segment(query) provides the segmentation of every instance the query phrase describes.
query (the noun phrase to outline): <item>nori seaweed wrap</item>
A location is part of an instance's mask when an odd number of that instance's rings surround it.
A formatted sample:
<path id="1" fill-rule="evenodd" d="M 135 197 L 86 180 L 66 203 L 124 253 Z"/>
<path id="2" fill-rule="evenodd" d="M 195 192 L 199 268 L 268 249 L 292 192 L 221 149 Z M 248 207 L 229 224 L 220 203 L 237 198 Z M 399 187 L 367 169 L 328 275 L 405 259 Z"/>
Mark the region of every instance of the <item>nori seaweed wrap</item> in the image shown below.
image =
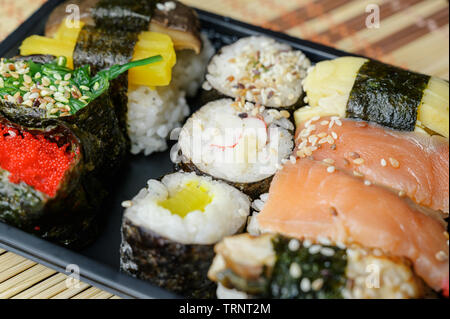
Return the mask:
<path id="1" fill-rule="evenodd" d="M 178 1 L 168 0 L 131 0 L 126 1 L 122 0 L 107 1 L 101 0 L 72 0 L 64 2 L 55 9 L 51 14 L 46 25 L 45 35 L 51 37 L 56 34 L 66 14 L 66 9 L 68 4 L 78 5 L 80 12 L 80 17 L 82 22 L 89 26 L 95 27 L 98 23 L 110 29 L 116 30 L 119 26 L 121 30 L 130 32 L 143 31 L 149 31 L 163 33 L 169 35 L 174 42 L 176 50 L 192 50 L 199 54 L 202 48 L 202 41 L 200 37 L 200 24 L 195 10 Z"/>
<path id="2" fill-rule="evenodd" d="M 449 138 L 449 81 L 403 69 L 373 60 L 356 57 L 343 57 L 333 60 L 320 62 L 313 68 L 304 81 L 304 86 L 307 96 L 308 106 L 301 108 L 294 113 L 297 127 L 315 117 L 336 116 L 362 120 L 376 123 L 399 131 L 418 131 L 427 133 L 431 135 L 440 135 Z"/>
<path id="3" fill-rule="evenodd" d="M 161 181 L 150 180 L 146 189 L 141 190 L 133 200 L 123 203 L 126 208 L 122 225 L 121 270 L 133 276 L 150 282 L 187 298 L 215 298 L 216 285 L 207 278 L 207 273 L 214 257 L 214 244 L 227 236 L 241 232 L 245 226 L 250 210 L 250 201 L 245 194 L 221 181 L 215 181 L 209 177 L 201 177 L 191 173 L 176 173 L 165 176 Z"/>
<path id="4" fill-rule="evenodd" d="M 95 219 L 99 206 L 108 193 L 108 186 L 121 164 L 127 151 L 125 137 L 119 126 L 114 107 L 107 93 L 110 81 L 131 67 L 150 63 L 160 59 L 160 56 L 105 70 L 92 77 L 88 66 L 73 71 L 65 67 L 65 58 L 59 58 L 51 62 L 52 57 L 38 56 L 30 56 L 1 61 L 0 84 L 0 123 L 3 135 L 1 141 L 2 154 L 0 158 L 1 169 L 0 188 L 0 220 L 57 243 L 77 248 L 86 245 L 95 238 Z M 54 157 L 59 161 L 54 164 Z"/>
<path id="5" fill-rule="evenodd" d="M 217 293 L 219 298 L 238 298 L 303 299 L 373 299 L 421 298 L 428 289 L 414 272 L 408 260 L 387 255 L 380 252 L 358 246 L 346 247 L 341 244 L 337 246 L 325 239 L 320 242 L 293 239 L 278 235 L 264 235 L 257 237 L 244 234 L 226 238 L 215 246 L 216 256 L 209 272 L 209 278 L 220 284 Z"/>

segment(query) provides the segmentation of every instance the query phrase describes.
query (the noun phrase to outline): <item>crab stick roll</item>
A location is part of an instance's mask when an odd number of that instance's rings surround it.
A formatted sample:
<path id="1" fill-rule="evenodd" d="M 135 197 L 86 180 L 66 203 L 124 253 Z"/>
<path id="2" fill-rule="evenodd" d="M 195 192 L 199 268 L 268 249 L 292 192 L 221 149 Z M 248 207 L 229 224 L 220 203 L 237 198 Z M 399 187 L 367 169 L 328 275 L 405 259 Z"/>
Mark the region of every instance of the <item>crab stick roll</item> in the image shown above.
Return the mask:
<path id="1" fill-rule="evenodd" d="M 189 119 L 181 131 L 179 139 L 179 145 L 181 152 L 181 161 L 179 165 L 182 169 L 208 175 L 228 182 L 241 190 L 253 198 L 268 191 L 271 179 L 283 161 L 290 158 L 293 147 L 293 125 L 288 119 L 289 115 L 287 111 L 259 108 L 250 103 L 246 103 L 244 107 L 240 107 L 238 103 L 230 99 L 222 99 L 205 105 Z"/>
<path id="2" fill-rule="evenodd" d="M 224 48 L 212 59 L 208 67 L 207 82 L 203 88 L 213 89 L 220 95 L 237 99 L 242 103 L 246 101 L 269 107 L 285 109 L 292 109 L 299 106 L 303 100 L 303 91 L 301 83 L 306 75 L 306 71 L 310 66 L 310 62 L 302 52 L 295 50 L 291 47 L 267 37 L 248 37 L 240 40 Z"/>
<path id="3" fill-rule="evenodd" d="M 303 240 L 268 234 L 253 238 L 249 233 L 226 238 L 215 246 L 216 256 L 209 272 L 209 277 L 219 284 L 217 295 L 222 299 L 262 298 L 287 299 L 400 299 L 423 297 L 426 289 L 420 279 L 411 268 L 410 262 L 404 258 L 398 258 L 384 254 L 380 250 L 367 249 L 357 245 L 346 246 L 342 244 L 334 244 L 324 238 L 318 241 Z"/>
<path id="4" fill-rule="evenodd" d="M 193 298 L 210 298 L 215 296 L 215 285 L 207 279 L 207 272 L 214 256 L 213 246 L 225 237 L 241 232 L 244 228 L 250 212 L 250 202 L 248 197 L 238 190 L 223 182 L 213 180 L 209 177 L 200 177 L 193 173 L 184 173 L 180 172 L 165 176 L 161 181 L 149 180 L 147 188 L 142 190 L 133 200 L 123 203 L 126 208 L 123 221 L 121 253 L 121 269 L 125 272 L 158 285 L 183 296 Z"/>
<path id="5" fill-rule="evenodd" d="M 449 82 L 437 78 L 412 72 L 375 61 L 356 57 L 345 57 L 318 63 L 309 73 L 304 82 L 304 88 L 306 92 L 309 105 L 296 111 L 295 118 L 297 123 L 305 122 L 316 116 L 336 116 L 353 118 L 377 123 L 384 126 L 398 130 L 407 131 L 421 130 L 433 135 L 438 134 L 449 138 Z"/>

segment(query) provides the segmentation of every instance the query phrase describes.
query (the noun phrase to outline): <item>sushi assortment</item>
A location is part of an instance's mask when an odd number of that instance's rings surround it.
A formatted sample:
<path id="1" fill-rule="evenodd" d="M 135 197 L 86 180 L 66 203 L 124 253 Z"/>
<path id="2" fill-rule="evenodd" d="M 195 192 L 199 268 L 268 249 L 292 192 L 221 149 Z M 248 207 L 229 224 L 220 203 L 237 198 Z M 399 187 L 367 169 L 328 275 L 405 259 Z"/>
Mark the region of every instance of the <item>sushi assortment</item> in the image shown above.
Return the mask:
<path id="1" fill-rule="evenodd" d="M 96 212 L 109 191 L 109 185 L 128 152 L 150 154 L 168 149 L 168 136 L 176 126 L 177 142 L 171 153 L 174 172 L 153 180 L 133 198 L 123 202 L 124 212 L 121 230 L 120 267 L 123 272 L 188 298 L 279 298 L 283 299 L 342 298 L 420 298 L 448 296 L 449 266 L 448 222 L 449 206 L 449 82 L 364 58 L 345 57 L 313 64 L 302 52 L 265 36 L 244 37 L 216 51 L 201 28 L 194 10 L 176 1 L 77 0 L 81 15 L 80 25 L 69 27 L 64 17 L 65 3 L 58 7 L 47 22 L 45 36 L 31 36 L 22 43 L 21 56 L 0 61 L 0 220 L 65 245 L 80 246 L 91 240 Z M 186 98 L 197 96 L 203 105 L 192 115 Z"/>
<path id="2" fill-rule="evenodd" d="M 177 1 L 104 1 L 80 0 L 78 1 L 66 1 L 56 8 L 47 21 L 45 36 L 32 36 L 24 40 L 20 49 L 22 55 L 43 54 L 67 57 L 69 66 L 90 65 L 93 70 L 97 71 L 114 64 L 125 63 L 156 55 L 164 56 L 163 60 L 149 66 L 136 68 L 123 75 L 112 83 L 110 93 L 115 103 L 122 129 L 129 139 L 131 153 L 148 155 L 167 150 L 170 132 L 181 125 L 190 112 L 187 98 L 195 95 L 202 84 L 207 62 L 215 51 L 208 38 L 201 34 L 197 15 L 194 10 Z M 65 20 L 67 3 L 79 5 L 81 20 L 78 24 Z"/>

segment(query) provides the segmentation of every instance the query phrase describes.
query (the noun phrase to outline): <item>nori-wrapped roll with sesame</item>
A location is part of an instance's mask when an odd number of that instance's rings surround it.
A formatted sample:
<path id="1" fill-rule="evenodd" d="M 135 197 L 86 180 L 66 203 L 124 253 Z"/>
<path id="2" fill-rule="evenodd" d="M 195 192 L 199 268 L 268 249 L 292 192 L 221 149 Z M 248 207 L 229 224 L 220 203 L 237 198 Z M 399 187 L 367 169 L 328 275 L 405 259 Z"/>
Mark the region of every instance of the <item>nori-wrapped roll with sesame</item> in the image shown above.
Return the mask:
<path id="1" fill-rule="evenodd" d="M 161 181 L 154 180 L 148 181 L 148 187 L 140 192 L 133 200 L 123 203 L 126 208 L 122 226 L 121 261 L 121 270 L 133 276 L 150 282 L 187 298 L 215 298 L 216 285 L 207 278 L 207 273 L 214 257 L 214 244 L 227 236 L 241 232 L 245 226 L 250 212 L 250 200 L 245 194 L 221 181 L 216 181 L 209 177 L 202 177 L 192 173 L 179 172 L 165 176 Z"/>
<path id="2" fill-rule="evenodd" d="M 209 278 L 219 284 L 217 294 L 220 299 L 255 298 L 288 299 L 378 299 L 421 298 L 430 290 L 414 272 L 411 264 L 407 259 L 390 256 L 382 252 L 357 246 L 346 247 L 341 244 L 336 245 L 323 238 L 321 242 L 303 241 L 270 234 L 254 237 L 246 234 L 226 238 L 215 246 L 216 256 L 209 272 Z"/>
<path id="3" fill-rule="evenodd" d="M 78 5 L 80 10 L 80 21 L 73 21 L 65 14 L 66 7 L 69 3 L 64 3 L 55 9 L 48 20 L 45 37 L 33 35 L 24 40 L 20 49 L 22 55 L 39 54 L 63 55 L 68 57 L 68 65 L 77 67 L 89 64 L 94 73 L 115 64 L 121 64 L 156 55 L 163 55 L 163 60 L 151 66 L 133 69 L 127 74 L 123 74 L 111 83 L 110 93 L 123 131 L 128 136 L 131 143 L 130 151 L 134 154 L 143 153 L 147 155 L 168 149 L 169 132 L 182 124 L 189 113 L 189 106 L 186 98 L 195 96 L 203 81 L 207 63 L 215 51 L 206 36 L 200 36 L 200 23 L 195 10 L 177 1 L 135 0 L 79 0 L 70 2 L 70 5 Z"/>
<path id="4" fill-rule="evenodd" d="M 110 98 L 107 93 L 110 81 L 132 67 L 151 63 L 160 59 L 160 56 L 120 66 L 118 65 L 98 73 L 92 77 L 88 66 L 71 71 L 65 65 L 66 61 L 63 57 L 52 61 L 52 57 L 34 56 L 0 60 L 0 220 L 60 244 L 77 248 L 85 245 L 95 238 L 95 219 L 100 204 L 107 194 L 110 181 L 120 166 L 127 151 L 125 137 L 119 127 L 117 117 Z"/>

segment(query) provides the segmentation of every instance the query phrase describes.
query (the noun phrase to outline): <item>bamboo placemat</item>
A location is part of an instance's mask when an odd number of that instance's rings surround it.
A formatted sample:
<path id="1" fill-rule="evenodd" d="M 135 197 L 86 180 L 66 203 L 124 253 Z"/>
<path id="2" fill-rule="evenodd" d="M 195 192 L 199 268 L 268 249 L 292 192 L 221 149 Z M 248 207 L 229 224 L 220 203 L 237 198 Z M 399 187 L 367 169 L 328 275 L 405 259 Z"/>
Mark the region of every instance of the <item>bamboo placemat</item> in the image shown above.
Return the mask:
<path id="1" fill-rule="evenodd" d="M 181 0 L 186 4 L 278 31 L 282 31 L 294 36 L 315 41 L 338 48 L 345 51 L 354 52 L 417 71 L 449 79 L 449 5 L 447 0 L 224 0 Z M 68 288 L 67 276 L 56 272 L 26 259 L 0 249 L 0 298 L 49 299 L 67 298 L 80 299 L 116 299 L 117 297 L 83 283 L 76 287 Z M 0 0 L 0 42 L 41 5 L 46 0 Z M 381 17 L 379 28 L 367 28 L 366 20 L 373 11 L 365 12 L 369 5 L 376 5 Z"/>

